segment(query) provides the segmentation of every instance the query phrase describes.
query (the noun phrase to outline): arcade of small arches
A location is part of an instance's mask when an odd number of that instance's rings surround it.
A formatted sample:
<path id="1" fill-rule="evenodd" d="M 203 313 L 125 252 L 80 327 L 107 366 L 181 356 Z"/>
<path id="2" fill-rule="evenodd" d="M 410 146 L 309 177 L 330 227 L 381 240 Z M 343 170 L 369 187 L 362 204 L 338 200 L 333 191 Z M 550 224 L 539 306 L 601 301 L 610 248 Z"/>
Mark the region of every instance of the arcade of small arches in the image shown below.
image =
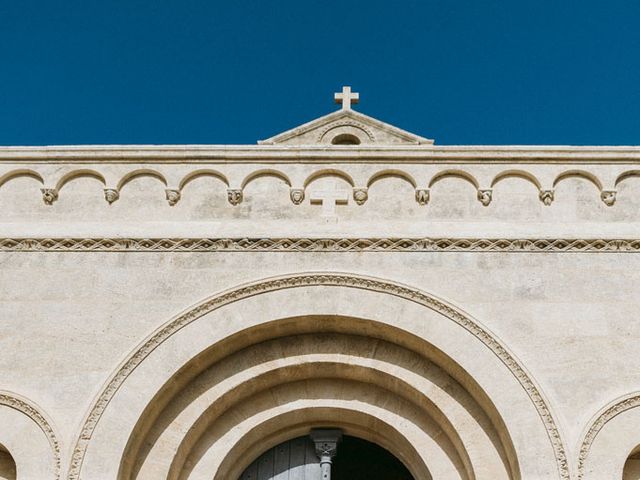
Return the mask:
<path id="1" fill-rule="evenodd" d="M 563 182 L 570 179 L 578 179 L 593 185 L 596 193 L 606 206 L 614 206 L 620 184 L 640 178 L 640 171 L 627 169 L 622 165 L 605 174 L 594 169 L 575 169 L 557 168 L 538 171 L 534 169 L 503 169 L 497 164 L 481 173 L 463 168 L 434 168 L 427 166 L 396 168 L 368 169 L 364 172 L 327 168 L 284 171 L 262 167 L 251 171 L 242 170 L 238 172 L 215 168 L 196 168 L 189 171 L 168 169 L 132 168 L 121 165 L 101 172 L 93 168 L 80 168 L 52 175 L 34 168 L 19 168 L 0 173 L 0 194 L 4 185 L 18 178 L 29 178 L 37 183 L 44 202 L 48 205 L 53 204 L 61 194 L 64 186 L 79 179 L 93 179 L 102 184 L 104 199 L 110 204 L 118 200 L 125 186 L 136 179 L 143 177 L 155 179 L 164 186 L 166 199 L 171 207 L 178 203 L 186 186 L 200 178 L 216 178 L 226 190 L 229 203 L 236 205 L 242 202 L 245 188 L 252 182 L 263 177 L 270 177 L 280 180 L 289 187 L 292 202 L 297 205 L 303 200 L 307 189 L 318 178 L 334 177 L 353 190 L 354 200 L 360 205 L 365 202 L 357 198 L 357 192 L 365 192 L 377 182 L 389 178 L 397 178 L 407 183 L 415 192 L 415 200 L 422 205 L 427 204 L 432 191 L 440 181 L 447 179 L 457 179 L 470 185 L 481 204 L 488 206 L 491 202 L 494 191 L 499 190 L 499 183 L 507 179 L 519 179 L 531 185 L 537 192 L 538 199 L 547 207 L 553 203 L 557 187 Z M 348 133 L 343 133 L 333 137 L 337 144 L 354 144 L 361 140 Z"/>
<path id="2" fill-rule="evenodd" d="M 446 479 L 475 480 L 555 478 L 639 480 L 640 476 L 640 436 L 630 428 L 640 420 L 640 395 L 633 395 L 612 403 L 594 417 L 583 438 L 580 465 L 573 469 L 552 408 L 515 356 L 487 328 L 457 308 L 420 290 L 386 281 L 342 274 L 309 274 L 265 280 L 233 289 L 207 299 L 158 328 L 115 372 L 88 413 L 73 450 L 66 478 L 136 480 L 163 478 L 174 480 L 239 479 L 357 480 L 370 464 L 376 473 L 391 472 L 400 480 Z M 0 431 L 0 480 L 59 478 L 51 440 L 42 424 L 44 416 L 6 402 L 0 405 L 0 424 L 34 429 L 39 441 L 29 448 L 48 448 L 37 470 L 28 468 L 30 458 L 8 431 Z M 599 461 L 608 456 L 616 462 Z"/>

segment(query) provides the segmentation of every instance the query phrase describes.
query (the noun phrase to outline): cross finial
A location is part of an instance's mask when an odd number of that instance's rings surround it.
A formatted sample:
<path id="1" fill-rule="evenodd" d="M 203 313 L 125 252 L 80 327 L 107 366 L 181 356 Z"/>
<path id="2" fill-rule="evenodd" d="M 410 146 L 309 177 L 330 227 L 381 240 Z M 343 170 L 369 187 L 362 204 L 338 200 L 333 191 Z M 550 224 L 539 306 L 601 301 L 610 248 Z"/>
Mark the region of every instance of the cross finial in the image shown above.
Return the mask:
<path id="1" fill-rule="evenodd" d="M 336 93 L 334 95 L 335 103 L 339 103 L 342 104 L 342 109 L 347 110 L 351 109 L 351 104 L 357 104 L 359 101 L 359 93 L 351 92 L 351 86 L 343 86 L 342 92 Z"/>

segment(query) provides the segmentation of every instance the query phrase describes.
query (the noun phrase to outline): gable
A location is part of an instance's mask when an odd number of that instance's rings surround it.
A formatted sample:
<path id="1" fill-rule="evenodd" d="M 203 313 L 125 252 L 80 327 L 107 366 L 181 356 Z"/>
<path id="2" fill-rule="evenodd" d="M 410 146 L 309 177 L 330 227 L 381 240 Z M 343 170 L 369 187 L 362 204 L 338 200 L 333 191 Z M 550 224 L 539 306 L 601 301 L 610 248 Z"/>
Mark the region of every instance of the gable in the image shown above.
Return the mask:
<path id="1" fill-rule="evenodd" d="M 433 145 L 434 141 L 411 133 L 351 109 L 349 104 L 339 110 L 257 143 L 267 145 L 366 145 L 370 144 L 387 145 Z"/>

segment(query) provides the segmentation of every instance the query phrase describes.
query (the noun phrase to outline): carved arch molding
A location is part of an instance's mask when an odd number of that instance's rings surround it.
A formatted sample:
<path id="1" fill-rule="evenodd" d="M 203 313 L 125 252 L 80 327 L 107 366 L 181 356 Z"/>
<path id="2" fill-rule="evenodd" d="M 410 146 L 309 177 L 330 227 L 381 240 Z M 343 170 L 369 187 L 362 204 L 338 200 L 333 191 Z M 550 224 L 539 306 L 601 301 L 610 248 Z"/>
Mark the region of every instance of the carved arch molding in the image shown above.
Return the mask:
<path id="1" fill-rule="evenodd" d="M 465 330 L 484 345 L 508 370 L 524 390 L 541 421 L 554 456 L 559 478 L 568 480 L 570 475 L 566 451 L 560 430 L 551 409 L 540 388 L 517 359 L 489 330 L 467 314 L 434 296 L 411 287 L 385 280 L 343 273 L 306 273 L 267 279 L 225 291 L 199 304 L 168 322 L 156 331 L 134 351 L 126 359 L 105 385 L 85 418 L 73 450 L 68 478 L 74 480 L 81 478 L 81 472 L 86 453 L 94 433 L 109 404 L 127 379 L 155 350 L 176 333 L 201 317 L 227 305 L 264 294 L 283 290 L 310 287 L 338 287 L 363 290 L 392 296 L 432 310 Z"/>
<path id="2" fill-rule="evenodd" d="M 444 314 L 450 319 L 469 331 L 491 349 L 510 370 L 527 392 L 545 425 L 556 455 L 560 477 L 564 479 L 570 478 L 564 445 L 554 418 L 539 389 L 513 356 L 485 329 L 467 315 L 442 301 L 416 289 L 382 280 L 351 275 L 322 273 L 301 275 L 269 279 L 224 292 L 196 306 L 187 312 L 175 318 L 152 336 L 138 349 L 130 355 L 128 359 L 107 384 L 85 420 L 80 437 L 75 447 L 68 479 L 78 479 L 85 450 L 100 417 L 118 388 L 132 371 L 161 343 L 183 327 L 209 312 L 223 306 L 253 295 L 281 289 L 316 285 L 331 286 L 347 286 L 381 292 L 401 297 L 420 304 Z M 640 407 L 640 391 L 618 398 L 600 410 L 592 419 L 585 431 L 579 453 L 576 476 L 579 480 L 590 478 L 586 465 L 594 441 L 611 420 Z M 45 436 L 50 446 L 53 463 L 54 478 L 59 479 L 61 475 L 61 446 L 51 422 L 41 410 L 31 402 L 15 393 L 0 391 L 0 405 L 16 410 L 33 421 Z"/>
<path id="3" fill-rule="evenodd" d="M 17 394 L 5 391 L 0 391 L 0 407 L 4 406 L 16 410 L 30 419 L 42 432 L 46 438 L 50 447 L 50 451 L 53 464 L 50 469 L 53 473 L 55 480 L 59 479 L 61 474 L 61 448 L 60 443 L 51 422 L 40 409 L 31 402 Z"/>
<path id="4" fill-rule="evenodd" d="M 628 442 L 632 447 L 627 446 L 627 451 L 619 445 L 615 445 L 618 451 L 614 453 L 622 456 L 616 461 L 611 462 L 613 467 L 620 471 L 615 473 L 622 473 L 622 468 L 623 462 L 630 453 L 632 448 L 636 448 L 640 443 L 640 434 L 637 434 L 637 420 L 640 419 L 640 392 L 635 392 L 617 399 L 602 408 L 591 420 L 583 436 L 578 458 L 577 475 L 578 480 L 600 478 L 603 472 L 593 472 L 587 465 L 595 443 L 598 437 L 605 428 L 610 426 L 614 419 L 621 418 L 626 414 L 632 412 L 636 414 L 635 418 L 626 422 L 636 426 L 633 437 L 628 439 Z M 616 430 L 616 436 L 624 437 L 624 434 L 619 427 L 615 425 L 611 427 Z M 610 456 L 612 452 L 604 452 L 604 454 Z"/>

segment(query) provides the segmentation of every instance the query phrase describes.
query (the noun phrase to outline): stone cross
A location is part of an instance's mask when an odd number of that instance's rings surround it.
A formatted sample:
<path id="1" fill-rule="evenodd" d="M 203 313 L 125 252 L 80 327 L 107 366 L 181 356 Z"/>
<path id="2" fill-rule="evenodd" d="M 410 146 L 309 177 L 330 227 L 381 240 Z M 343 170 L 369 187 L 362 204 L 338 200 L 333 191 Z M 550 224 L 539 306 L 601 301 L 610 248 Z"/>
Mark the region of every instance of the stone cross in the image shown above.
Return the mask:
<path id="1" fill-rule="evenodd" d="M 319 190 L 312 193 L 310 200 L 312 204 L 322 204 L 322 210 L 321 217 L 336 217 L 336 205 L 341 204 L 347 204 L 350 196 L 349 192 L 338 190 L 337 186 L 335 183 L 332 189 Z"/>
<path id="2" fill-rule="evenodd" d="M 343 86 L 342 92 L 334 94 L 335 103 L 339 103 L 342 104 L 342 109 L 347 110 L 351 109 L 351 104 L 357 104 L 359 101 L 359 93 L 351 92 L 351 86 Z"/>

